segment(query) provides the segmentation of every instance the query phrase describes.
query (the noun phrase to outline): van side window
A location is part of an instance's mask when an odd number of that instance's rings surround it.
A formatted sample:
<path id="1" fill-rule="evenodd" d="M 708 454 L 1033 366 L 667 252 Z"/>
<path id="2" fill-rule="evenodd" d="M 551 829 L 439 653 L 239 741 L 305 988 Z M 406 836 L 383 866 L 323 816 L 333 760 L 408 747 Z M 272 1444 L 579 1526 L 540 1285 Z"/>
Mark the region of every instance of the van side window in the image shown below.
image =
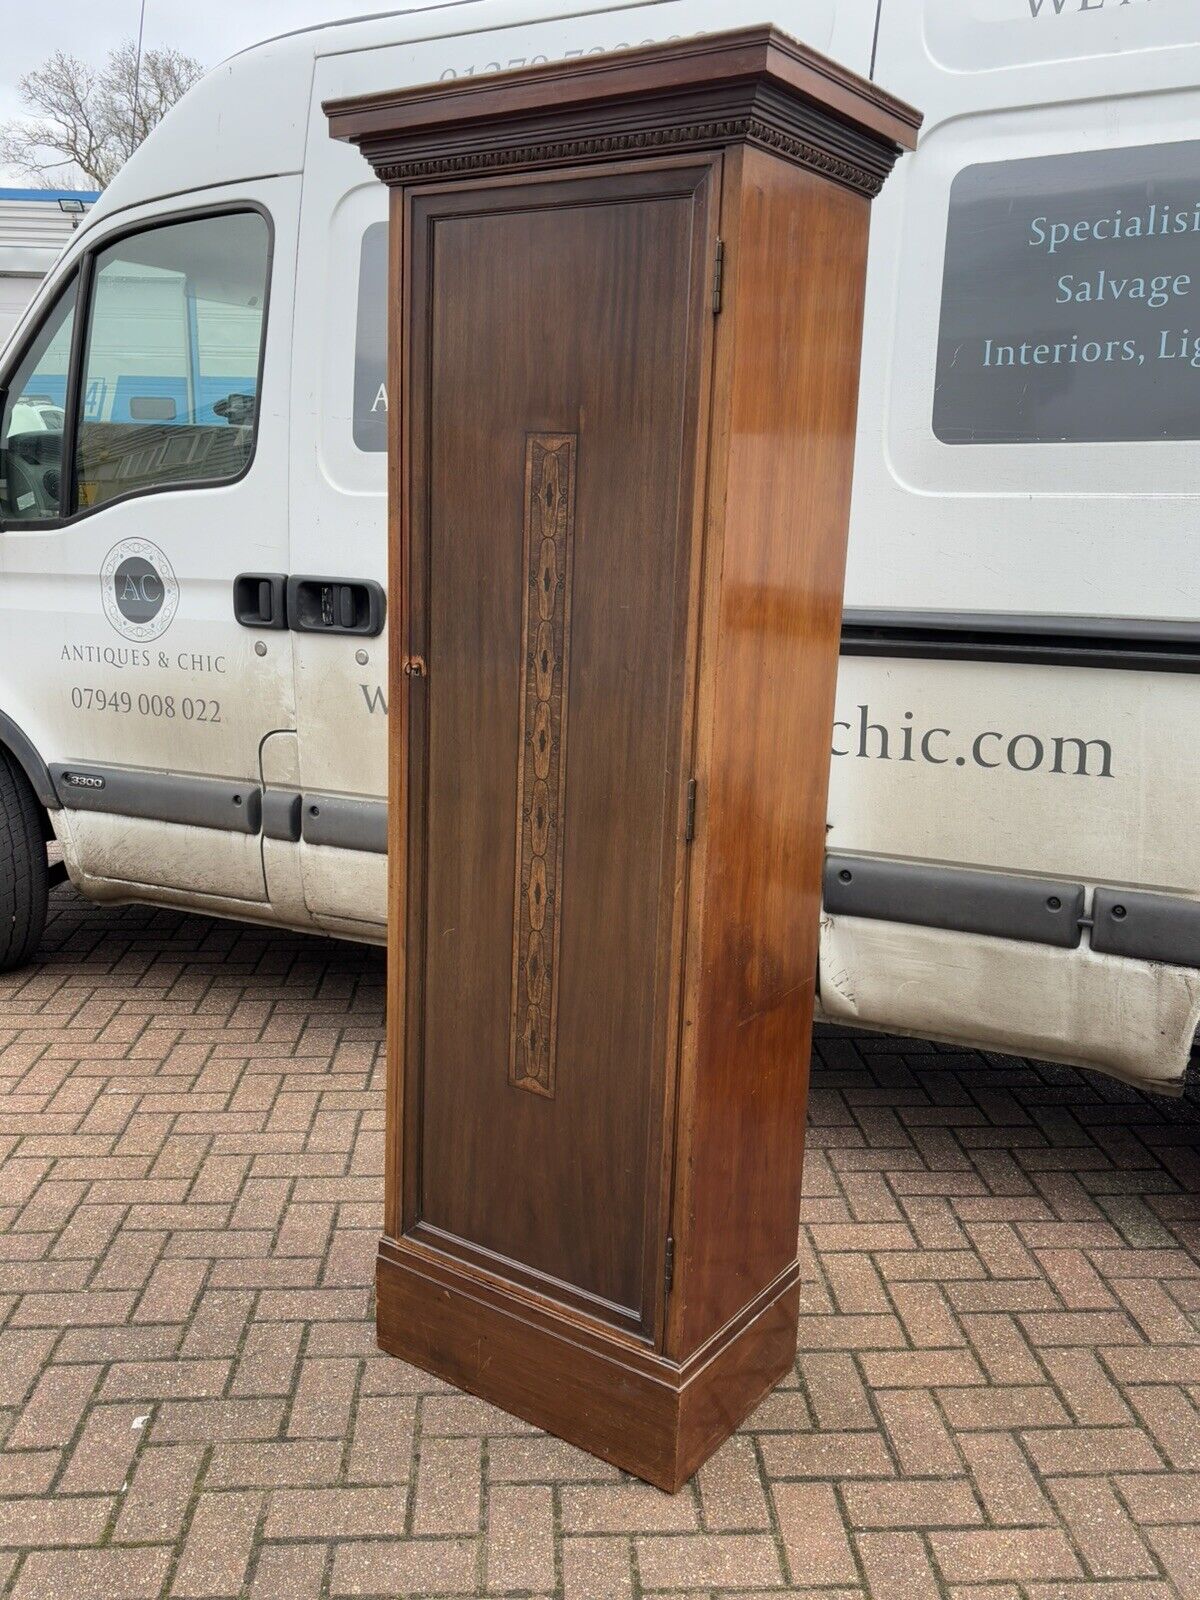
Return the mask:
<path id="1" fill-rule="evenodd" d="M 0 521 L 7 523 L 30 523 L 58 517 L 61 513 L 63 437 L 67 381 L 75 313 L 76 286 L 73 281 L 57 300 L 8 382 L 0 422 Z"/>
<path id="2" fill-rule="evenodd" d="M 250 465 L 256 433 L 259 376 L 269 269 L 269 232 L 260 213 L 223 214 L 146 229 L 97 253 L 92 278 L 76 456 L 77 504 L 84 511 L 136 492 L 175 485 L 225 482 L 238 478 Z"/>

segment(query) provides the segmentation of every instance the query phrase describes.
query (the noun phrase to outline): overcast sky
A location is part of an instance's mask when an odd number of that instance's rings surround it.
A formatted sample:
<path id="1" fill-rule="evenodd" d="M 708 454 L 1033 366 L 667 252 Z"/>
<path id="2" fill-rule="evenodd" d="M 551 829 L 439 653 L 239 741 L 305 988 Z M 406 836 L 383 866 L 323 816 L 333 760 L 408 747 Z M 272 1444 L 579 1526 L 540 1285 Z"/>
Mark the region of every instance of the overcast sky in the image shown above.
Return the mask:
<path id="1" fill-rule="evenodd" d="M 145 45 L 170 45 L 192 55 L 209 68 L 237 50 L 281 32 L 330 19 L 393 9 L 386 0 L 146 0 Z M 127 38 L 136 37 L 141 0 L 51 0 L 41 5 L 10 0 L 0 0 L 3 25 L 0 35 L 0 120 L 21 111 L 17 81 L 58 48 L 91 62 L 102 63 L 107 51 Z M 0 166 L 0 183 L 23 184 L 29 180 Z"/>

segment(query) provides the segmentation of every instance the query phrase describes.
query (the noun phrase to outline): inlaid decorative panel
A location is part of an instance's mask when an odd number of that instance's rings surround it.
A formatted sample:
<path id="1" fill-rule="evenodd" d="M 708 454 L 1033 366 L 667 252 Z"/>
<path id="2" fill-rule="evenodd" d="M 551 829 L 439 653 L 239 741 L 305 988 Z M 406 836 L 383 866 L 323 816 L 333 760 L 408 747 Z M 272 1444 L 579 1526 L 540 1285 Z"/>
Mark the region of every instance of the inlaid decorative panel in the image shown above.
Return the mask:
<path id="1" fill-rule="evenodd" d="M 571 434 L 531 434 L 526 442 L 522 624 L 516 863 L 509 1082 L 515 1086 L 548 1097 L 554 1096 L 556 1043 L 570 629 L 570 605 L 577 437 Z"/>

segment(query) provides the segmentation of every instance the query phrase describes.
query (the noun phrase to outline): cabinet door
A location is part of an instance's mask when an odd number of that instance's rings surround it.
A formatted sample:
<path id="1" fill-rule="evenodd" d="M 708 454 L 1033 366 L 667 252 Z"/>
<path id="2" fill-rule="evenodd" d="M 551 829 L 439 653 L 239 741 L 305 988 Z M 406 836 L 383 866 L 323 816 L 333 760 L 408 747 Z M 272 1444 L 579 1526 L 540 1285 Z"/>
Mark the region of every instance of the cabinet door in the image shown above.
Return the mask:
<path id="1" fill-rule="evenodd" d="M 665 1069 L 671 1029 L 674 924 L 686 782 L 681 755 L 702 382 L 708 363 L 715 165 L 691 165 L 463 188 L 413 199 L 408 223 L 411 318 L 409 437 L 414 469 L 406 638 L 428 673 L 410 682 L 407 894 L 405 1227 L 637 1331 L 651 1327 L 665 1222 L 660 1217 Z"/>

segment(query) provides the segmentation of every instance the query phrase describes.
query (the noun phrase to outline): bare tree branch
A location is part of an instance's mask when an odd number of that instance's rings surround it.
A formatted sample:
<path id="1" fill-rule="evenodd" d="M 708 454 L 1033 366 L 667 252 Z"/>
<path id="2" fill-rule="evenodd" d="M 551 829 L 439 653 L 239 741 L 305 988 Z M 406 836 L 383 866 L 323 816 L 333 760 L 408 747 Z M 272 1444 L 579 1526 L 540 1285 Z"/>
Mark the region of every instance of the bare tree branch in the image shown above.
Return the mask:
<path id="1" fill-rule="evenodd" d="M 60 50 L 20 80 L 20 94 L 29 113 L 0 123 L 0 163 L 17 168 L 40 185 L 50 187 L 84 183 L 103 189 L 138 145 L 203 72 L 199 61 L 170 48 L 146 50 L 138 73 L 135 42 L 127 41 L 111 52 L 99 70 Z"/>

